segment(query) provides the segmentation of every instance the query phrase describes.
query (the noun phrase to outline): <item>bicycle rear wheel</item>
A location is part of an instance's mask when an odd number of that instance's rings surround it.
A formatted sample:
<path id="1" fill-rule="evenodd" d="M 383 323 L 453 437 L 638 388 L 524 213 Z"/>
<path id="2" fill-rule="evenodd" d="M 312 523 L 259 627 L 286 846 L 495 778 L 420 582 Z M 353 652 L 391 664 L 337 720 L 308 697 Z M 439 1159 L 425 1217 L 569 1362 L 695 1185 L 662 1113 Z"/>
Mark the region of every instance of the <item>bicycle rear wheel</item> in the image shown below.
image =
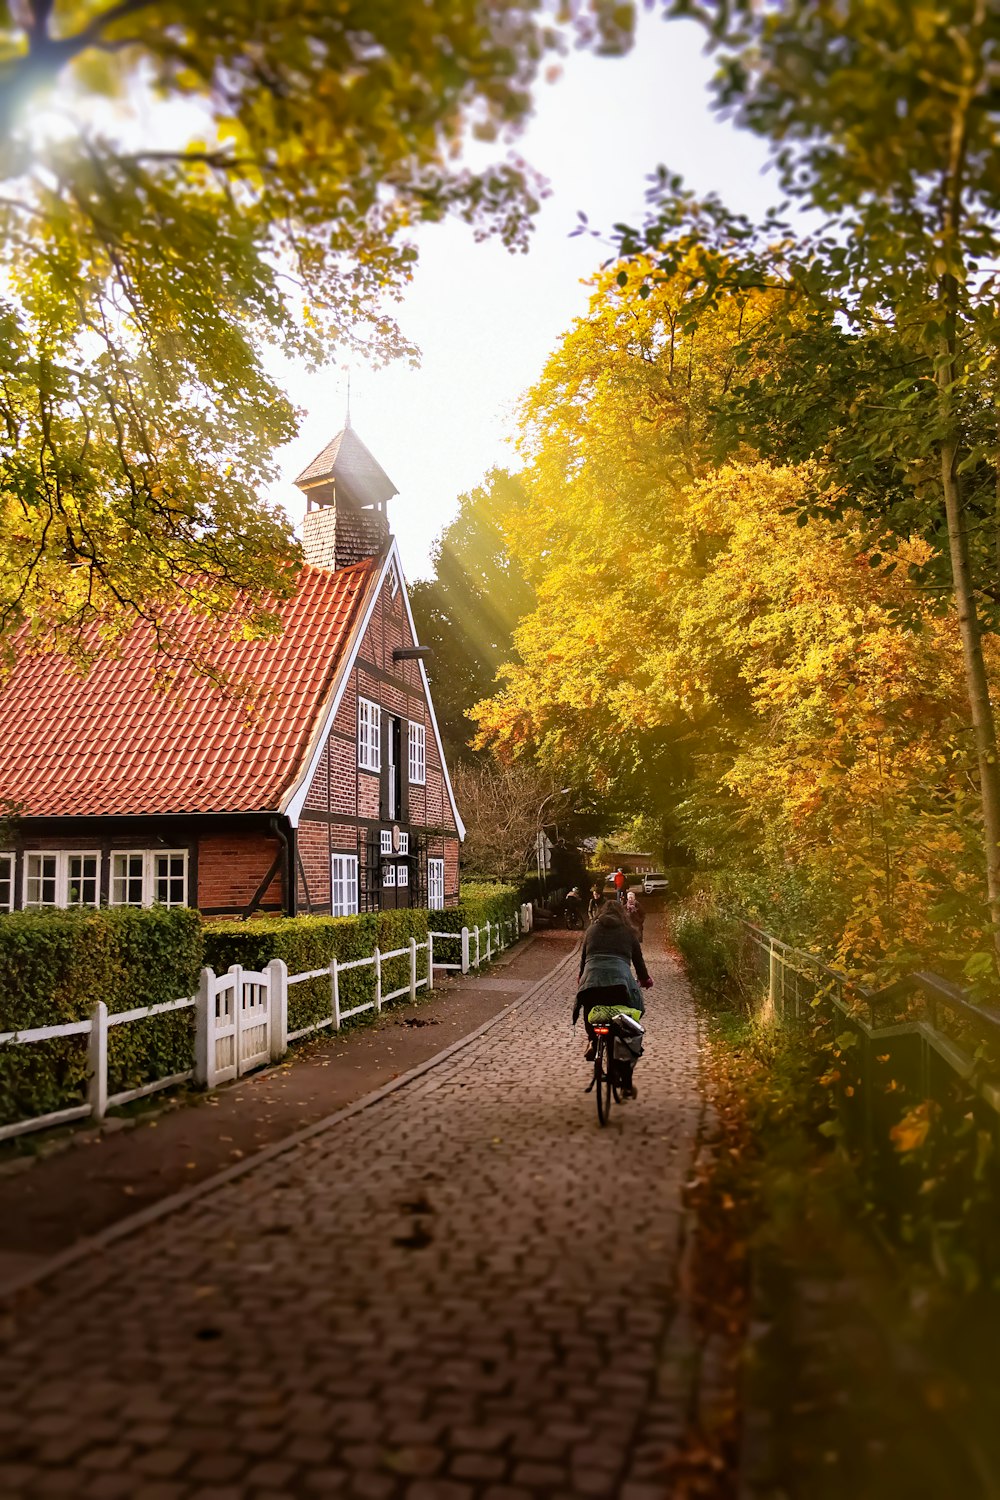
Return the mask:
<path id="1" fill-rule="evenodd" d="M 599 1122 L 602 1127 L 607 1124 L 610 1116 L 612 1091 L 612 1081 L 611 1077 L 612 1061 L 608 1036 L 601 1036 L 598 1041 L 597 1054 L 595 1060 L 595 1086 L 597 1098 L 597 1109 Z"/>

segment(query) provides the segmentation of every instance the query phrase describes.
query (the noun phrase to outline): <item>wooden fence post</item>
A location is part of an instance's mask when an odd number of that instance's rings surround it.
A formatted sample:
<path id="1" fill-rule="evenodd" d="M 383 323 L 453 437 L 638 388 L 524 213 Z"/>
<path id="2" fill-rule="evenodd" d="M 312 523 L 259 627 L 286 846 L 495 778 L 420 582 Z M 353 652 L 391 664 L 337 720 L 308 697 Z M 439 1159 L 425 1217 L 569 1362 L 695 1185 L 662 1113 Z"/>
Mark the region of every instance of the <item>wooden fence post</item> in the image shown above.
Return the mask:
<path id="1" fill-rule="evenodd" d="M 481 960 L 480 947 L 480 929 L 477 923 L 475 930 L 476 949 L 475 960 L 475 967 L 478 969 Z"/>
<path id="2" fill-rule="evenodd" d="M 333 956 L 330 967 L 331 979 L 331 1004 L 333 1023 L 333 1028 L 338 1031 L 341 1025 L 340 1014 L 339 979 L 339 969 L 337 957 Z"/>
<path id="3" fill-rule="evenodd" d="M 428 948 L 428 992 L 433 991 L 434 981 L 434 940 L 433 933 L 428 932 L 427 946 Z"/>
<path id="4" fill-rule="evenodd" d="M 411 1003 L 416 1001 L 417 995 L 417 946 L 415 937 L 411 937 L 409 942 L 410 956 L 409 985 L 410 997 Z"/>
<path id="5" fill-rule="evenodd" d="M 242 1077 L 242 1037 L 243 1015 L 243 967 L 238 964 L 230 965 L 228 973 L 232 978 L 234 1037 L 233 1041 L 234 1049 L 234 1062 L 236 1070 L 236 1078 Z"/>
<path id="6" fill-rule="evenodd" d="M 200 1087 L 212 1087 L 214 1067 L 214 1053 L 212 989 L 215 978 L 214 970 L 206 967 L 201 969 L 195 1009 L 195 1053 L 194 1080 Z"/>
<path id="7" fill-rule="evenodd" d="M 287 1052 L 288 1018 L 288 1005 L 287 966 L 281 958 L 274 958 L 267 964 L 270 1055 L 272 1063 L 278 1061 Z"/>
<path id="8" fill-rule="evenodd" d="M 463 926 L 461 933 L 461 972 L 466 975 L 469 971 L 470 963 L 470 936 L 468 926 Z"/>
<path id="9" fill-rule="evenodd" d="M 375 969 L 376 993 L 376 1012 L 380 1013 L 382 1006 L 382 982 L 381 951 L 377 946 L 374 953 Z"/>
<path id="10" fill-rule="evenodd" d="M 107 1108 L 108 1087 L 107 1072 L 107 1025 L 108 1011 L 105 1002 L 99 1000 L 95 1005 L 90 1018 L 91 1027 L 88 1044 L 88 1099 L 93 1117 L 99 1120 L 104 1118 Z"/>

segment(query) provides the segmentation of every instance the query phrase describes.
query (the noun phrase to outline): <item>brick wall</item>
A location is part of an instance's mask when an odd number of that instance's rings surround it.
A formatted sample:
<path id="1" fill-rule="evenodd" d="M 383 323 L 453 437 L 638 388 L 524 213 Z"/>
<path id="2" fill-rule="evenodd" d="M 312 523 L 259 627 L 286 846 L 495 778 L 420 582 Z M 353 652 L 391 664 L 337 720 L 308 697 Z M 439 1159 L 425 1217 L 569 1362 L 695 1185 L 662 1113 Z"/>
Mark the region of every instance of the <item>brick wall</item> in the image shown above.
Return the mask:
<path id="1" fill-rule="evenodd" d="M 261 834 L 234 832 L 220 835 L 202 836 L 198 842 L 198 879 L 197 902 L 199 909 L 237 915 L 248 905 L 281 846 L 278 839 Z M 269 885 L 261 902 L 261 908 L 280 911 L 282 903 L 281 873 L 280 869 Z"/>
<path id="2" fill-rule="evenodd" d="M 392 662 L 393 648 L 413 646 L 401 587 L 393 599 L 388 581 L 377 601 L 329 735 L 306 798 L 305 810 L 334 816 L 341 814 L 378 824 L 380 809 L 380 777 L 357 767 L 357 701 L 359 694 L 381 705 L 384 712 L 400 716 L 405 721 L 423 723 L 426 739 L 426 785 L 409 785 L 408 825 L 415 835 L 428 828 L 454 830 L 455 826 L 419 669 L 416 661 Z M 304 817 L 299 826 L 299 845 L 314 911 L 330 909 L 329 858 L 331 851 L 360 852 L 364 861 L 367 832 L 365 825 L 348 824 L 339 827 Z M 446 859 L 446 897 L 453 902 L 458 888 L 458 839 L 430 835 L 429 855 Z M 401 749 L 404 772 L 408 769 L 408 743 L 404 726 Z M 305 893 L 298 878 L 299 908 L 305 910 Z"/>
<path id="3" fill-rule="evenodd" d="M 297 831 L 297 844 L 300 862 L 305 874 L 308 890 L 308 895 L 302 879 L 301 869 L 296 871 L 297 887 L 297 909 L 302 915 L 312 911 L 316 913 L 330 913 L 330 875 L 328 825 L 302 820 Z"/>

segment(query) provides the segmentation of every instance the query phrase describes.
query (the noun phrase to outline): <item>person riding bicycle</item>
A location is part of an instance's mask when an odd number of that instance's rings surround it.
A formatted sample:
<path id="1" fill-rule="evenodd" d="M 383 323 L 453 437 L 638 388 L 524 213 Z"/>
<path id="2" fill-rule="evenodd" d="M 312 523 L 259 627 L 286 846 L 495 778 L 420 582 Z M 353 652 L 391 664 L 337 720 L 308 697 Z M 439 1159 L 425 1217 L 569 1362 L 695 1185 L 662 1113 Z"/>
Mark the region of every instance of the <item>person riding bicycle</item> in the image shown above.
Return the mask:
<path id="1" fill-rule="evenodd" d="M 584 924 L 582 899 L 578 888 L 573 888 L 566 894 L 564 914 L 566 927 L 570 929 L 582 928 Z"/>
<path id="2" fill-rule="evenodd" d="M 628 921 L 621 905 L 616 900 L 609 900 L 603 906 L 596 920 L 588 929 L 582 944 L 577 996 L 572 1019 L 575 1026 L 581 1010 L 586 1010 L 585 1023 L 588 1035 L 587 1060 L 592 1061 L 594 1040 L 589 1015 L 591 1007 L 602 1003 L 599 991 L 624 988 L 628 996 L 628 1007 L 642 1015 L 645 1009 L 641 988 L 650 988 L 652 984 L 635 930 Z M 629 1089 L 633 1098 L 636 1091 L 632 1083 Z"/>
<path id="3" fill-rule="evenodd" d="M 604 903 L 604 898 L 600 885 L 594 884 L 591 888 L 591 893 L 588 905 L 588 924 L 592 924 L 596 919 Z"/>

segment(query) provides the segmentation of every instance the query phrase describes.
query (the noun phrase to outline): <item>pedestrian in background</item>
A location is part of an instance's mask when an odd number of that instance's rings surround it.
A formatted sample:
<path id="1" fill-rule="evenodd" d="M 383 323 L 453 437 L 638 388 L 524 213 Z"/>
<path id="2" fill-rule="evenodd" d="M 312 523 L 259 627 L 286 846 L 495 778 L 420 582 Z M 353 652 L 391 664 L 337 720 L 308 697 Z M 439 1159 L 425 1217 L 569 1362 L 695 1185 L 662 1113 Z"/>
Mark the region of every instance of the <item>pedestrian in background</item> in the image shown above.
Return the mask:
<path id="1" fill-rule="evenodd" d="M 633 891 L 629 891 L 626 898 L 625 913 L 630 924 L 635 930 L 640 942 L 642 943 L 645 918 L 645 913 Z"/>

